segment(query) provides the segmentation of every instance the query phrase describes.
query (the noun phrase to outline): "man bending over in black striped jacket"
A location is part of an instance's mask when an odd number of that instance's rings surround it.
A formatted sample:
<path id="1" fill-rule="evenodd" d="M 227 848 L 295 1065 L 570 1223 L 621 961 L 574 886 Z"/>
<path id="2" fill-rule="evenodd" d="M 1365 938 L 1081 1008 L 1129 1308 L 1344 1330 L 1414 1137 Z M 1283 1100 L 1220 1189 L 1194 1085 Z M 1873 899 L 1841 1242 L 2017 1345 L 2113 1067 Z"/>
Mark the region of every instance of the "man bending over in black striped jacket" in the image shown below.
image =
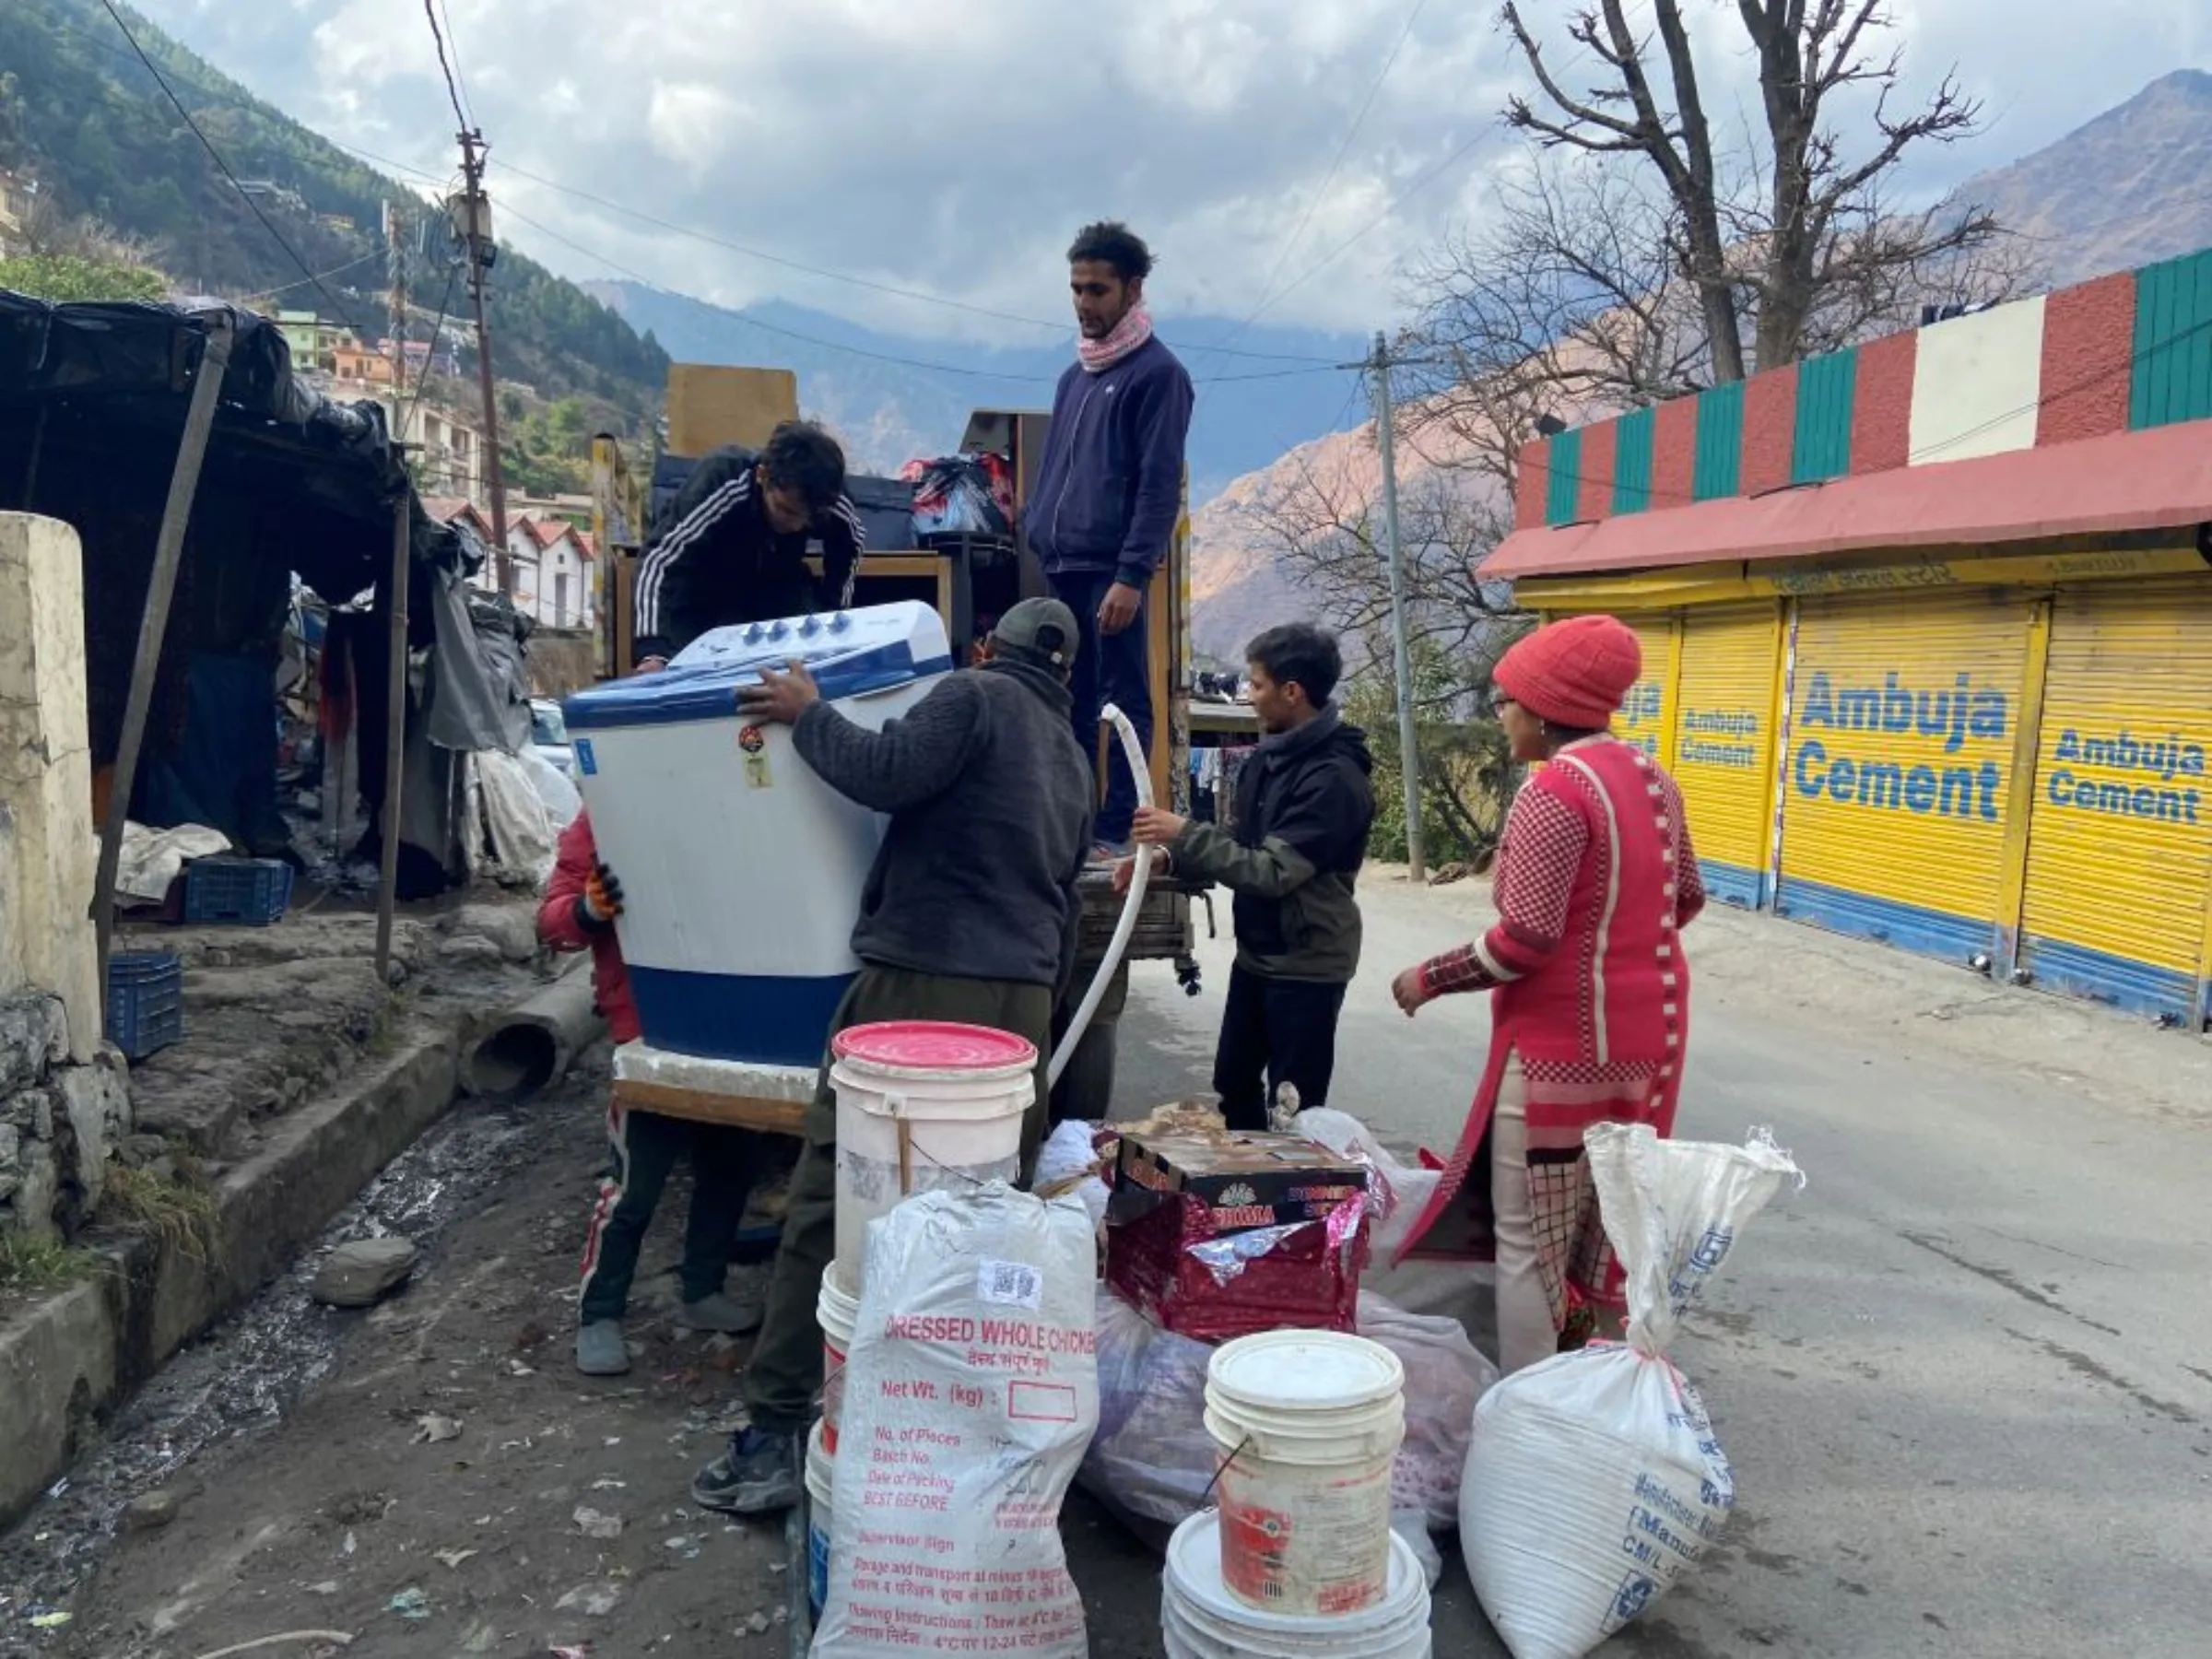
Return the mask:
<path id="1" fill-rule="evenodd" d="M 633 652 L 639 672 L 655 670 L 699 636 L 715 628 L 848 607 L 865 535 L 860 514 L 845 490 L 845 460 L 840 445 L 817 425 L 795 421 L 780 425 L 759 453 L 733 445 L 703 457 L 675 500 L 667 527 L 652 542 L 640 565 L 634 591 Z M 804 559 L 809 541 L 820 541 L 825 570 L 818 592 Z"/>

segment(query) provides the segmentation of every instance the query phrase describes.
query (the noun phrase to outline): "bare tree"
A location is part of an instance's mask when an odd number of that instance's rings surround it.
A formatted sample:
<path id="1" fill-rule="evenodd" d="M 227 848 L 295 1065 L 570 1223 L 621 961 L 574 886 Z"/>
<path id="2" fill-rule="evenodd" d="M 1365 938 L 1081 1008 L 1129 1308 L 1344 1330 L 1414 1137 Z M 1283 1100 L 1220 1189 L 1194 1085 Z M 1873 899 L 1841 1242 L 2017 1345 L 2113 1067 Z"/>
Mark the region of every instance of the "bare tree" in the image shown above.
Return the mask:
<path id="1" fill-rule="evenodd" d="M 1975 206 L 1895 217 L 1884 202 L 1882 183 L 1914 145 L 1951 143 L 1978 130 L 1981 106 L 1948 75 L 1922 104 L 1900 113 L 1901 48 L 1877 45 L 1892 25 L 1882 0 L 1735 0 L 1742 39 L 1758 66 L 1764 129 L 1746 156 L 1716 147 L 1681 0 L 1650 0 L 1658 46 L 1630 25 L 1626 0 L 1599 0 L 1574 15 L 1568 35 L 1602 66 L 1601 79 L 1581 95 L 1570 90 L 1512 0 L 1502 19 L 1535 77 L 1542 101 L 1514 97 L 1505 118 L 1546 147 L 1646 159 L 1664 192 L 1674 266 L 1694 295 L 1712 381 L 1743 379 L 1746 313 L 1750 316 L 1758 366 L 1796 361 L 1818 340 L 1852 337 L 1865 324 L 1850 317 L 1892 303 L 1897 289 L 1947 259 L 1987 247 L 1999 234 L 1993 217 Z M 1836 130 L 1834 103 L 1853 92 L 1872 97 L 1869 140 L 1854 154 Z"/>
<path id="2" fill-rule="evenodd" d="M 1372 465 L 1347 465 L 1331 469 L 1300 452 L 1294 477 L 1259 506 L 1258 526 L 1313 597 L 1313 609 L 1361 641 L 1384 641 L 1379 661 L 1388 665 L 1389 594 L 1379 492 Z M 1410 642 L 1457 655 L 1480 654 L 1499 619 L 1517 617 L 1507 585 L 1478 580 L 1475 568 L 1511 527 L 1500 492 L 1477 488 L 1441 469 L 1430 469 L 1400 489 L 1400 519 Z"/>
<path id="3" fill-rule="evenodd" d="M 16 240 L 24 254 L 79 259 L 108 265 L 159 270 L 165 252 L 159 244 L 117 229 L 97 218 L 71 216 L 61 207 L 49 190 L 34 194 L 29 209 L 23 214 Z"/>
<path id="4" fill-rule="evenodd" d="M 1486 697 L 1496 659 L 1527 625 L 1506 585 L 1478 581 L 1474 570 L 1508 527 L 1501 496 L 1488 474 L 1430 467 L 1399 492 L 1416 735 L 1421 760 L 1422 814 L 1429 844 L 1442 863 L 1484 862 L 1494 848 L 1514 775 L 1511 754 Z M 1328 451 L 1335 464 L 1301 452 L 1294 478 L 1257 507 L 1257 526 L 1312 597 L 1312 609 L 1335 620 L 1346 636 L 1348 674 L 1343 696 L 1349 715 L 1365 728 L 1375 762 L 1376 855 L 1400 857 L 1405 842 L 1388 591 L 1371 438 L 1365 453 Z"/>

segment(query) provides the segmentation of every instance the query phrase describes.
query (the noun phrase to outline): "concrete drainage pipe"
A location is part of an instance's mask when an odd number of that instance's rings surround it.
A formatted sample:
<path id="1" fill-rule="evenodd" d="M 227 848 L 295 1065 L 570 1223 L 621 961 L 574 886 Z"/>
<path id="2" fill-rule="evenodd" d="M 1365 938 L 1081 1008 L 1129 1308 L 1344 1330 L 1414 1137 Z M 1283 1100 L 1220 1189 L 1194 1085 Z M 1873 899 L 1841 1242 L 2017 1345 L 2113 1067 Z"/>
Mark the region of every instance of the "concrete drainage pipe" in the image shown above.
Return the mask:
<path id="1" fill-rule="evenodd" d="M 520 1100 L 559 1080 L 578 1054 L 604 1033 L 604 1022 L 595 1008 L 590 971 L 580 966 L 503 1015 L 490 1021 L 465 1050 L 460 1065 L 461 1088 L 469 1096 L 498 1101 Z"/>

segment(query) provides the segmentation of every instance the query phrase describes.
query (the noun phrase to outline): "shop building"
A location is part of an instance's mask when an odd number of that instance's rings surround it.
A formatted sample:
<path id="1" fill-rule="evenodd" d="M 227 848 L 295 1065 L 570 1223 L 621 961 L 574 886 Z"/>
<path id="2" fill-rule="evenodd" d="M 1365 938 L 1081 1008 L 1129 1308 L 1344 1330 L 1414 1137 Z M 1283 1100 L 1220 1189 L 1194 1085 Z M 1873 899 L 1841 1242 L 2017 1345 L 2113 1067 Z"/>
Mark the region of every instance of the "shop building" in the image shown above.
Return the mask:
<path id="1" fill-rule="evenodd" d="M 1924 326 L 1533 443 L 1522 452 L 1514 531 L 1484 565 L 1541 615 L 1610 610 L 1638 629 L 1647 666 L 1620 725 L 1679 778 L 1710 890 L 1732 903 L 1984 968 L 1995 977 L 2100 1000 L 2194 1030 L 2212 1014 L 2212 251 Z"/>

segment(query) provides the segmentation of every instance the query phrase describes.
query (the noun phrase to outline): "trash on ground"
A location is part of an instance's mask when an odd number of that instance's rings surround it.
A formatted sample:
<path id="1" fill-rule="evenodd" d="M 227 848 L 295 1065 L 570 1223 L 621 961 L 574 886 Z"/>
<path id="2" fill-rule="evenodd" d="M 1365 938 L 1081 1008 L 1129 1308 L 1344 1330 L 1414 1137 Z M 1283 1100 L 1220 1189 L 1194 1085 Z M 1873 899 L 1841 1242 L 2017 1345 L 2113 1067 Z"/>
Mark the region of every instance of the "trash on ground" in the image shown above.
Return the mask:
<path id="1" fill-rule="evenodd" d="M 618 1587 L 610 1584 L 586 1583 L 571 1589 L 559 1597 L 555 1606 L 558 1611 L 578 1611 L 592 1617 L 603 1617 L 612 1612 L 621 1600 L 622 1591 Z"/>
<path id="2" fill-rule="evenodd" d="M 416 1420 L 417 1432 L 413 1438 L 415 1443 L 440 1443 L 458 1439 L 463 1430 L 462 1420 L 441 1413 L 432 1412 L 420 1415 Z"/>
<path id="3" fill-rule="evenodd" d="M 431 1611 L 427 1595 L 419 1587 L 410 1586 L 395 1594 L 388 1602 L 388 1610 L 404 1618 L 414 1620 L 428 1619 Z"/>
<path id="4" fill-rule="evenodd" d="M 585 1536 L 605 1540 L 618 1537 L 623 1530 L 624 1522 L 619 1516 L 605 1513 L 590 1506 L 579 1506 L 573 1512 L 572 1520 Z"/>

